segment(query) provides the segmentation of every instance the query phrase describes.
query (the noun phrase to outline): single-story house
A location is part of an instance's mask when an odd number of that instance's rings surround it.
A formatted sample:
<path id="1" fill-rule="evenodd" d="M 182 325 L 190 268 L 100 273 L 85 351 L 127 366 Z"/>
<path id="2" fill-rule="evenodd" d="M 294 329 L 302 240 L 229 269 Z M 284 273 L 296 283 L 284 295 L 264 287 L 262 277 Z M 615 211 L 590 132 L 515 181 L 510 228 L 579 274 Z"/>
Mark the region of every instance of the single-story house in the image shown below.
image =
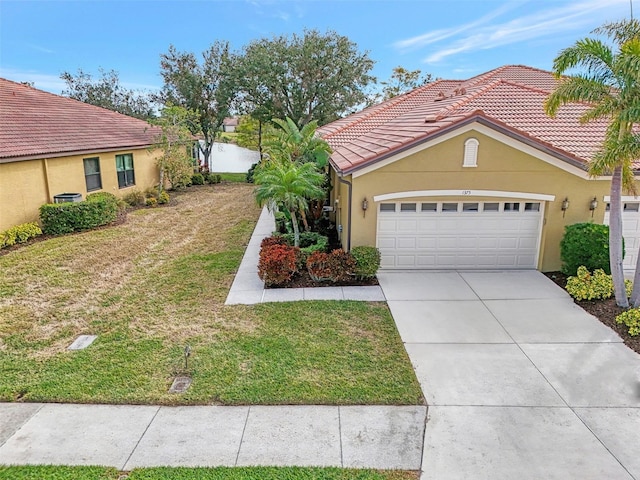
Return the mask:
<path id="1" fill-rule="evenodd" d="M 159 131 L 144 121 L 91 105 L 36 89 L 27 85 L 0 78 L 0 232 L 21 223 L 37 221 L 41 204 L 53 202 L 56 195 L 67 193 L 80 194 L 83 200 L 88 193 L 104 191 L 121 196 L 135 189 L 143 190 L 159 183 L 159 173 L 156 163 L 157 153 L 149 151 Z"/>
<path id="2" fill-rule="evenodd" d="M 228 117 L 223 120 L 222 128 L 223 132 L 227 132 L 230 133 L 235 132 L 236 129 L 239 124 L 239 118 L 237 117 Z"/>
<path id="3" fill-rule="evenodd" d="M 556 118 L 548 118 L 542 104 L 558 82 L 551 73 L 524 66 L 504 66 L 467 80 L 439 80 L 324 126 L 317 131 L 334 149 L 330 159 L 333 189 L 331 200 L 342 245 L 348 250 L 357 245 L 376 245 L 382 253 L 382 269 L 534 269 L 552 271 L 560 269 L 560 243 L 565 226 L 580 222 L 607 223 L 610 177 L 591 178 L 587 172 L 587 163 L 599 148 L 604 137 L 606 121 L 581 125 L 578 119 L 588 106 L 574 103 L 560 109 Z M 640 242 L 640 198 L 624 197 L 625 268 L 634 269 Z"/>

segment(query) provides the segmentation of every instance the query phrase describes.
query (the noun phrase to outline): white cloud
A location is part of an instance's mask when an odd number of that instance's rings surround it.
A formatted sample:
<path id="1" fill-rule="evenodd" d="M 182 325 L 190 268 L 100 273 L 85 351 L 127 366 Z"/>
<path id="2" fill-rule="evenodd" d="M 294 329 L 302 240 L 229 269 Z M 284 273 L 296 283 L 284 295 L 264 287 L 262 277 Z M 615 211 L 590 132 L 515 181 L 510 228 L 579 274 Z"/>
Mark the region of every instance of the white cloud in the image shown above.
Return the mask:
<path id="1" fill-rule="evenodd" d="M 65 82 L 57 75 L 48 74 L 30 70 L 25 71 L 21 70 L 2 68 L 0 68 L 0 77 L 17 82 L 28 82 L 33 83 L 36 88 L 58 94 L 65 88 Z"/>
<path id="2" fill-rule="evenodd" d="M 8 79 L 17 82 L 28 82 L 33 83 L 36 88 L 54 93 L 59 95 L 66 87 L 66 83 L 57 75 L 44 73 L 32 70 L 20 70 L 0 67 L 0 77 Z M 120 81 L 121 85 L 128 89 L 150 91 L 157 91 L 161 89 L 161 86 L 126 81 L 120 76 Z"/>
<path id="3" fill-rule="evenodd" d="M 55 52 L 55 51 L 39 45 L 33 44 L 26 44 L 26 46 L 34 50 L 45 53 L 50 54 L 56 53 Z"/>
<path id="4" fill-rule="evenodd" d="M 556 2 L 554 8 L 545 9 L 506 21 L 490 23 L 491 21 L 522 5 L 522 3 L 507 3 L 475 21 L 459 26 L 431 31 L 425 34 L 396 42 L 394 46 L 400 50 L 413 49 L 435 44 L 447 39 L 451 39 L 424 58 L 425 63 L 434 64 L 448 57 L 458 54 L 495 48 L 501 46 L 542 38 L 582 29 L 589 26 L 595 26 L 594 21 L 600 18 L 613 20 L 621 15 L 628 14 L 629 0 L 584 0 L 577 2 L 568 2 L 560 6 Z M 544 8 L 550 4 L 537 1 L 534 5 Z"/>
<path id="5" fill-rule="evenodd" d="M 395 42 L 393 45 L 400 50 L 407 50 L 422 47 L 451 37 L 465 32 L 488 22 L 515 8 L 519 4 L 515 3 L 502 5 L 502 6 L 477 20 L 460 26 L 436 30 L 417 36 Z"/>

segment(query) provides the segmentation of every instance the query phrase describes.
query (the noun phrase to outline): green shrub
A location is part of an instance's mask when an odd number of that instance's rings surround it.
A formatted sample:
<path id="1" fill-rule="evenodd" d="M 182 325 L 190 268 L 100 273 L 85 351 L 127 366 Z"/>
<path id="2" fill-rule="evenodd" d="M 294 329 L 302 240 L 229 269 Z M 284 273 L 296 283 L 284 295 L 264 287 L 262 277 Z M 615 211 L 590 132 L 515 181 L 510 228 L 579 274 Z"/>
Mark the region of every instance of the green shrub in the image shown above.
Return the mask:
<path id="1" fill-rule="evenodd" d="M 43 231 L 48 234 L 58 235 L 77 231 L 90 229 L 116 221 L 118 210 L 118 198 L 106 192 L 98 192 L 88 195 L 86 200 L 81 202 L 68 202 L 53 204 L 45 204 L 40 207 L 40 217 Z"/>
<path id="2" fill-rule="evenodd" d="M 259 256 L 258 269 L 258 276 L 269 286 L 282 284 L 290 280 L 297 271 L 297 261 L 298 253 L 296 248 L 287 245 L 273 244 L 261 248 Z"/>
<path id="3" fill-rule="evenodd" d="M 158 200 L 155 198 L 151 197 L 146 199 L 145 204 L 148 207 L 156 207 L 158 204 Z"/>
<path id="4" fill-rule="evenodd" d="M 330 253 L 316 252 L 310 255 L 306 263 L 309 274 L 314 281 L 326 281 L 339 282 L 348 280 L 353 273 L 355 266 L 355 261 L 350 254 L 340 249 L 336 249 Z"/>
<path id="5" fill-rule="evenodd" d="M 620 324 L 624 324 L 628 327 L 628 331 L 629 335 L 634 336 L 640 335 L 640 308 L 634 308 L 626 311 L 622 313 L 616 317 L 616 323 Z"/>
<path id="6" fill-rule="evenodd" d="M 579 223 L 565 227 L 565 232 L 560 244 L 562 265 L 561 271 L 567 275 L 576 275 L 579 266 L 585 266 L 590 272 L 600 268 L 606 273 L 610 273 L 609 256 L 609 227 L 605 225 L 600 225 L 592 223 Z"/>
<path id="7" fill-rule="evenodd" d="M 169 202 L 170 198 L 168 193 L 164 190 L 158 195 L 157 202 L 158 200 L 158 204 L 166 204 Z"/>
<path id="8" fill-rule="evenodd" d="M 129 205 L 133 207 L 137 206 L 141 206 L 145 205 L 146 198 L 145 193 L 136 189 L 124 195 L 123 200 Z"/>
<path id="9" fill-rule="evenodd" d="M 220 174 L 216 174 L 215 176 L 214 174 L 214 183 L 218 184 L 222 182 L 222 176 Z"/>
<path id="10" fill-rule="evenodd" d="M 3 232 L 0 232 L 0 248 L 3 248 L 14 245 L 18 243 L 24 243 L 30 239 L 42 234 L 42 231 L 36 223 L 25 223 L 13 227 Z"/>
<path id="11" fill-rule="evenodd" d="M 567 279 L 566 290 L 572 297 L 578 300 L 600 300 L 610 298 L 613 294 L 613 283 L 611 275 L 606 274 L 602 269 L 595 269 L 592 275 L 585 266 L 578 267 L 576 276 L 571 276 Z"/>
<path id="12" fill-rule="evenodd" d="M 204 176 L 200 173 L 196 173 L 191 176 L 191 184 L 194 185 L 204 185 L 205 181 Z"/>
<path id="13" fill-rule="evenodd" d="M 351 254 L 355 261 L 354 273 L 357 278 L 369 278 L 375 276 L 380 266 L 381 257 L 378 248 L 371 246 L 358 246 L 351 249 Z"/>

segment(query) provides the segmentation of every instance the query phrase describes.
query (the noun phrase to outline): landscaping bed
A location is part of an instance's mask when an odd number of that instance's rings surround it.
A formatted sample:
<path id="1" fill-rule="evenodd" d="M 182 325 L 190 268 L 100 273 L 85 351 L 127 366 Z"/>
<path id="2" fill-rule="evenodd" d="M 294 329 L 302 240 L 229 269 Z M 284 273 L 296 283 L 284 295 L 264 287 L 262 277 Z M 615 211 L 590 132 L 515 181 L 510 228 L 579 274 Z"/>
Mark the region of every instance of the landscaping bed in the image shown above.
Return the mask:
<path id="1" fill-rule="evenodd" d="M 376 277 L 366 278 L 361 279 L 354 277 L 348 280 L 336 282 L 317 282 L 311 278 L 307 271 L 300 271 L 293 276 L 289 281 L 283 284 L 271 286 L 265 285 L 266 289 L 275 288 L 303 288 L 347 286 L 374 286 L 379 285 L 378 281 Z"/>
<path id="2" fill-rule="evenodd" d="M 626 310 L 620 307 L 616 304 L 615 297 L 603 300 L 595 300 L 591 301 L 587 300 L 581 301 L 573 300 L 576 304 L 595 317 L 601 322 L 615 331 L 623 340 L 628 347 L 640 354 L 640 336 L 631 336 L 628 332 L 628 327 L 623 324 L 618 324 L 615 320 L 616 316 Z M 561 272 L 548 272 L 544 274 L 562 288 L 565 289 L 567 281 L 567 276 Z"/>

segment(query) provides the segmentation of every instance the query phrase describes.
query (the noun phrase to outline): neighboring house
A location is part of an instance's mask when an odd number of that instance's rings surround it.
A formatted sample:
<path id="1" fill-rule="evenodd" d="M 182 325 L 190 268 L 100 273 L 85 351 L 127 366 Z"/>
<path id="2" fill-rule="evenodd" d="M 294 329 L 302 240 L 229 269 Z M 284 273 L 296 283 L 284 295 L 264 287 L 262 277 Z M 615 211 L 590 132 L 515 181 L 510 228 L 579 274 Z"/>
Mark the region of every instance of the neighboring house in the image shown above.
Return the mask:
<path id="1" fill-rule="evenodd" d="M 228 117 L 223 120 L 223 124 L 222 126 L 223 132 L 226 132 L 230 133 L 235 132 L 236 129 L 239 123 L 239 118 L 237 117 Z"/>
<path id="2" fill-rule="evenodd" d="M 600 146 L 606 129 L 605 121 L 581 125 L 578 120 L 587 107 L 579 104 L 562 107 L 554 120 L 544 114 L 543 103 L 557 83 L 551 73 L 524 66 L 505 66 L 464 81 L 440 80 L 320 128 L 319 133 L 332 147 L 333 203 L 342 245 L 346 250 L 358 245 L 376 245 L 382 253 L 382 269 L 535 269 L 551 271 L 560 269 L 560 243 L 565 226 L 579 222 L 607 223 L 610 177 L 591 179 L 586 171 L 587 163 Z M 635 268 L 640 236 L 640 198 L 624 197 L 625 268 Z"/>
<path id="3" fill-rule="evenodd" d="M 91 192 L 105 191 L 121 196 L 134 189 L 145 189 L 158 183 L 159 175 L 155 155 L 148 150 L 158 132 L 146 122 L 101 108 L 0 78 L 0 232 L 14 225 L 38 220 L 40 205 L 54 201 L 54 196 L 64 193 L 80 193 L 83 199 Z"/>

